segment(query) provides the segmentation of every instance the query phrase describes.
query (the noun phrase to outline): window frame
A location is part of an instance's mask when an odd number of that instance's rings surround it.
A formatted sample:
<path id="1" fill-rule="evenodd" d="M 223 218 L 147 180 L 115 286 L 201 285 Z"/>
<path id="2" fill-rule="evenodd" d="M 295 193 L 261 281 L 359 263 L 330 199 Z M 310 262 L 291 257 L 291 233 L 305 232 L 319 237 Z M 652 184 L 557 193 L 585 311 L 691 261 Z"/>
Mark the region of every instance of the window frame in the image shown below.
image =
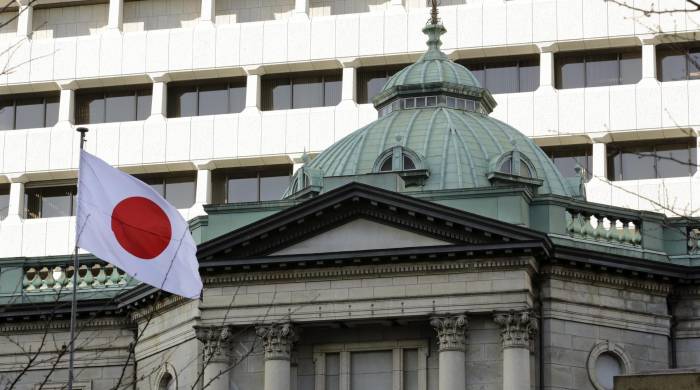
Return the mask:
<path id="1" fill-rule="evenodd" d="M 359 104 L 371 104 L 374 97 L 368 96 L 368 92 L 367 85 L 369 80 L 365 79 L 366 75 L 374 72 L 378 73 L 383 71 L 385 80 L 385 82 L 395 74 L 410 64 L 408 62 L 403 64 L 398 64 L 382 66 L 369 66 L 359 67 L 356 71 L 356 80 L 355 84 L 356 92 L 356 102 Z"/>
<path id="2" fill-rule="evenodd" d="M 242 112 L 245 107 L 245 96 L 248 92 L 247 85 L 247 81 L 245 77 L 241 76 L 239 77 L 216 79 L 207 79 L 192 81 L 172 82 L 167 84 L 167 97 L 166 112 L 167 118 L 184 118 L 202 116 L 236 114 Z M 219 114 L 206 114 L 200 115 L 200 91 L 203 86 L 221 85 L 226 84 L 227 103 L 226 105 L 228 112 Z M 195 115 L 179 115 L 175 116 L 172 112 L 172 107 L 171 103 L 173 98 L 172 89 L 185 87 L 195 87 Z M 231 88 L 240 87 L 245 88 L 244 103 L 241 111 L 231 111 Z"/>
<path id="3" fill-rule="evenodd" d="M 596 50 L 564 51 L 555 53 L 554 58 L 554 71 L 555 81 L 554 86 L 556 90 L 568 89 L 606 87 L 625 85 L 636 85 L 641 79 L 642 75 L 640 67 L 639 79 L 634 83 L 622 83 L 622 58 L 624 54 L 635 53 L 639 53 L 639 60 L 641 65 L 642 57 L 641 46 L 626 47 Z M 590 86 L 588 80 L 587 63 L 593 62 L 589 58 L 606 54 L 615 54 L 617 66 L 617 83 L 613 84 Z M 583 87 L 562 87 L 561 61 L 568 59 L 581 59 L 579 63 L 583 65 Z"/>
<path id="4" fill-rule="evenodd" d="M 185 210 L 190 208 L 197 203 L 196 197 L 197 185 L 197 175 L 196 171 L 176 171 L 176 172 L 145 174 L 140 174 L 134 175 L 137 179 L 150 186 L 158 184 L 163 185 L 163 193 L 161 196 L 174 207 L 181 210 Z M 179 208 L 167 199 L 167 194 L 168 180 L 179 179 L 183 178 L 192 178 L 193 190 L 192 196 L 193 202 L 190 206 L 183 208 Z M 157 178 L 161 183 L 154 183 Z"/>
<path id="5" fill-rule="evenodd" d="M 58 218 L 74 217 L 76 215 L 77 207 L 77 181 L 73 180 L 58 180 L 53 182 L 41 182 L 43 181 L 28 183 L 25 187 L 23 197 L 24 195 L 23 219 L 35 219 Z M 70 208 L 68 216 L 46 217 L 42 215 L 44 194 L 39 194 L 38 209 L 32 216 L 30 209 L 31 200 L 30 196 L 32 192 L 37 192 L 48 189 L 63 188 L 70 188 Z"/>
<path id="6" fill-rule="evenodd" d="M 656 60 L 656 77 L 657 81 L 662 82 L 683 81 L 696 80 L 700 79 L 700 75 L 692 78 L 690 76 L 691 62 L 690 57 L 693 50 L 700 54 L 700 42 L 695 42 L 693 43 L 670 43 L 657 45 L 655 48 Z M 673 54 L 682 55 L 685 59 L 684 63 L 685 65 L 684 78 L 679 80 L 663 80 L 662 77 L 663 72 L 662 63 L 664 57 Z M 698 63 L 696 67 L 700 68 L 700 63 Z"/>
<path id="7" fill-rule="evenodd" d="M 553 146 L 547 146 L 541 147 L 541 149 L 565 178 L 576 177 L 574 176 L 568 176 L 564 175 L 556 164 L 555 159 L 560 158 L 585 158 L 586 165 L 581 167 L 585 169 L 585 177 L 586 181 L 590 181 L 592 178 L 592 144 L 588 144 L 584 143 L 584 144 L 559 145 Z M 572 156 L 566 154 L 572 154 L 582 150 L 586 153 L 582 155 Z"/>
<path id="8" fill-rule="evenodd" d="M 326 105 L 326 82 L 340 82 L 340 101 L 342 101 L 342 69 L 334 69 L 317 72 L 300 72 L 273 74 L 267 76 L 262 76 L 261 85 L 261 98 L 260 111 L 278 111 L 285 110 L 304 109 L 320 107 L 335 107 L 339 102 L 332 105 Z M 320 85 L 322 105 L 318 106 L 294 108 L 294 79 L 301 79 L 309 77 L 321 77 Z M 287 80 L 289 89 L 289 108 L 282 108 L 276 109 L 271 106 L 268 107 L 268 100 L 270 105 L 273 105 L 269 84 L 277 80 Z M 331 77 L 338 79 L 336 80 L 326 80 Z M 269 91 L 270 95 L 266 95 Z M 270 96 L 269 100 L 266 96 Z"/>
<path id="9" fill-rule="evenodd" d="M 671 139 L 636 141 L 610 143 L 606 145 L 606 178 L 610 181 L 652 180 L 691 177 L 698 171 L 697 150 L 697 138 L 678 138 L 676 139 Z M 625 152 L 625 149 L 643 147 L 651 147 L 650 156 L 653 157 L 654 177 L 642 178 L 625 178 L 622 160 L 619 160 L 620 169 L 619 176 L 615 169 L 615 159 L 621 159 L 623 153 L 636 154 L 631 152 Z M 686 150 L 688 153 L 688 163 L 687 161 L 688 172 L 687 176 L 659 176 L 659 161 L 663 159 L 658 156 L 657 152 L 660 147 L 686 144 Z M 693 165 L 693 156 L 692 149 L 695 149 L 695 162 Z M 684 150 L 680 148 L 673 150 Z M 683 163 L 678 161 L 676 163 Z"/>
<path id="10" fill-rule="evenodd" d="M 140 121 L 146 120 L 150 115 L 152 108 L 153 84 L 136 84 L 132 85 L 94 88 L 83 88 L 75 90 L 75 98 L 74 117 L 76 125 L 84 125 L 127 122 Z M 133 96 L 134 100 L 134 119 L 114 121 L 107 121 L 107 101 L 109 93 L 130 91 L 134 94 L 126 96 Z M 86 122 L 80 116 L 80 108 L 81 100 L 85 95 L 96 95 L 101 94 L 103 114 L 102 120 L 98 122 L 90 122 L 89 117 Z M 139 96 L 151 96 L 151 104 L 146 116 L 144 119 L 139 119 Z M 139 94 L 144 91 L 148 91 L 148 94 Z"/>
<path id="11" fill-rule="evenodd" d="M 418 390 L 427 390 L 427 361 L 429 353 L 429 340 L 413 339 L 415 340 L 398 340 L 352 343 L 340 343 L 316 345 L 313 349 L 315 385 L 314 390 L 325 390 L 325 354 L 339 354 L 339 371 L 342 375 L 347 372 L 348 378 L 352 375 L 351 358 L 351 352 L 392 351 L 392 377 L 393 389 L 404 390 L 404 350 L 410 350 L 414 349 L 418 351 Z M 345 381 L 339 380 L 339 390 L 352 390 L 349 379 Z"/>
<path id="12" fill-rule="evenodd" d="M 212 172 L 212 185 L 223 185 L 223 191 L 220 192 L 223 198 L 222 202 L 219 202 L 219 199 L 212 199 L 212 204 L 228 204 L 257 203 L 262 202 L 261 197 L 261 179 L 268 177 L 281 177 L 285 175 L 272 174 L 278 172 L 282 172 L 283 169 L 287 168 L 289 173 L 289 182 L 288 186 L 292 184 L 293 176 L 293 165 L 289 164 L 273 164 L 275 165 L 245 167 L 227 168 L 217 169 Z M 247 179 L 251 179 L 255 178 L 257 185 L 257 200 L 244 202 L 231 202 L 229 198 L 229 181 L 233 179 Z M 264 173 L 270 173 L 268 176 Z"/>
<path id="13" fill-rule="evenodd" d="M 540 88 L 541 82 L 538 71 L 538 80 L 536 88 L 529 90 L 523 90 L 521 75 L 521 68 L 525 66 L 525 63 L 530 62 L 535 63 L 539 71 L 540 68 L 540 57 L 536 54 L 531 55 L 502 56 L 494 57 L 468 59 L 462 59 L 455 61 L 459 64 L 466 67 L 470 72 L 481 71 L 483 72 L 483 79 L 482 88 L 489 89 L 486 71 L 489 65 L 493 66 L 497 64 L 511 63 L 515 62 L 515 71 L 517 75 L 517 91 L 499 92 L 493 92 L 493 94 L 522 93 L 532 92 Z M 478 70 L 474 68 L 478 66 Z"/>
<path id="14" fill-rule="evenodd" d="M 43 114 L 43 118 L 42 120 L 43 128 L 53 127 L 58 121 L 58 111 L 57 109 L 56 122 L 51 125 L 47 125 L 47 100 L 51 98 L 56 98 L 56 104 L 60 104 L 60 91 L 47 91 L 45 92 L 31 93 L 27 94 L 9 95 L 0 96 L 0 100 L 3 100 L 7 102 L 12 102 L 12 126 L 8 129 L 0 129 L 0 131 L 19 130 L 30 129 L 35 127 L 27 127 L 17 128 L 17 102 L 27 99 L 38 98 L 42 98 Z M 7 99 L 3 98 L 7 97 Z"/>

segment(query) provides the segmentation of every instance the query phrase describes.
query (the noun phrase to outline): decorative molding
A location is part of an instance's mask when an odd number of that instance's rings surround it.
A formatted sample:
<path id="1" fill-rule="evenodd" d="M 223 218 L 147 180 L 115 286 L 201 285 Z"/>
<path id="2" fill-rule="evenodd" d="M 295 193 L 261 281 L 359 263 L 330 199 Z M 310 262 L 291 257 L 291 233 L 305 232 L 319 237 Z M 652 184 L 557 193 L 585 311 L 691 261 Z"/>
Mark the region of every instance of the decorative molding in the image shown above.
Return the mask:
<path id="1" fill-rule="evenodd" d="M 265 360 L 290 360 L 292 347 L 298 336 L 295 329 L 291 323 L 285 323 L 281 324 L 261 325 L 256 327 L 256 335 L 262 339 L 265 355 Z"/>
<path id="2" fill-rule="evenodd" d="M 549 266 L 542 267 L 540 272 L 543 277 L 555 277 L 559 279 L 564 279 L 572 281 L 581 281 L 604 284 L 610 286 L 627 289 L 634 289 L 654 293 L 660 295 L 668 295 L 673 289 L 672 283 L 648 280 L 638 280 L 628 277 L 612 275 L 608 273 L 596 272 L 560 266 Z"/>
<path id="3" fill-rule="evenodd" d="M 230 359 L 230 344 L 232 340 L 232 333 L 229 326 L 194 326 L 196 338 L 204 344 L 203 355 L 204 362 L 228 362 Z"/>
<path id="4" fill-rule="evenodd" d="M 66 330 L 70 328 L 70 320 L 56 320 L 40 319 L 38 320 L 15 322 L 6 322 L 0 325 L 0 335 L 5 334 L 14 334 L 24 332 L 33 332 L 49 330 Z M 133 325 L 127 318 L 111 318 L 97 317 L 93 318 L 79 319 L 77 326 L 82 329 L 129 328 Z"/>
<path id="5" fill-rule="evenodd" d="M 587 361 L 587 368 L 589 379 L 596 390 L 608 390 L 600 384 L 597 379 L 596 366 L 597 359 L 604 353 L 608 353 L 614 355 L 620 363 L 622 371 L 622 375 L 634 373 L 631 359 L 627 355 L 621 345 L 607 341 L 602 341 L 594 346 L 589 354 Z"/>
<path id="6" fill-rule="evenodd" d="M 524 311 L 512 311 L 505 313 L 498 313 L 494 315 L 494 322 L 501 326 L 501 333 L 502 345 L 504 349 L 509 348 L 526 348 L 532 351 L 534 346 L 534 336 L 538 329 L 537 320 L 529 310 Z"/>
<path id="7" fill-rule="evenodd" d="M 430 322 L 430 325 L 436 330 L 438 338 L 438 343 L 439 351 L 466 351 L 466 337 L 467 319 L 465 314 L 459 314 L 461 315 L 456 315 L 440 317 L 433 317 Z"/>
<path id="8" fill-rule="evenodd" d="M 204 276 L 205 286 L 227 285 L 245 282 L 264 282 L 268 281 L 305 280 L 320 278 L 340 278 L 357 276 L 366 277 L 376 275 L 386 276 L 390 274 L 417 273 L 421 274 L 427 272 L 452 271 L 482 272 L 487 271 L 520 269 L 535 265 L 531 257 L 518 256 L 509 258 L 492 258 L 476 260 L 462 261 L 456 260 L 445 262 L 404 263 L 392 264 L 375 264 L 363 266 L 341 267 L 294 270 L 247 272 L 232 273 L 225 275 Z"/>
<path id="9" fill-rule="evenodd" d="M 191 299 L 172 294 L 161 299 L 154 303 L 146 303 L 146 306 L 142 309 L 134 310 L 131 315 L 132 321 L 137 321 L 146 318 L 152 314 L 156 315 L 183 305 L 192 301 Z M 154 294 L 157 296 L 160 290 L 154 290 Z"/>

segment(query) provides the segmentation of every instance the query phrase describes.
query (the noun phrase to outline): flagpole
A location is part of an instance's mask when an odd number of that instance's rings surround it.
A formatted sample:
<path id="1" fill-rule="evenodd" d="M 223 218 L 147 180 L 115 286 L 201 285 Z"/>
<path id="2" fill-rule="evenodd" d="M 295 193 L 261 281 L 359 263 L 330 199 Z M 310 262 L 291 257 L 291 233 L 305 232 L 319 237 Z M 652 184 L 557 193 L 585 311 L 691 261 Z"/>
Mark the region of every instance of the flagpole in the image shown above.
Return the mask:
<path id="1" fill-rule="evenodd" d="M 74 350 L 77 306 L 77 293 L 79 261 L 78 254 L 78 238 L 76 233 L 76 240 L 74 250 L 73 266 L 72 285 L 72 298 L 70 324 L 69 356 L 68 390 L 73 390 L 74 374 Z M 88 129 L 84 127 L 80 127 L 75 130 L 80 133 L 80 150 L 83 151 L 85 140 L 85 136 L 88 131 Z"/>

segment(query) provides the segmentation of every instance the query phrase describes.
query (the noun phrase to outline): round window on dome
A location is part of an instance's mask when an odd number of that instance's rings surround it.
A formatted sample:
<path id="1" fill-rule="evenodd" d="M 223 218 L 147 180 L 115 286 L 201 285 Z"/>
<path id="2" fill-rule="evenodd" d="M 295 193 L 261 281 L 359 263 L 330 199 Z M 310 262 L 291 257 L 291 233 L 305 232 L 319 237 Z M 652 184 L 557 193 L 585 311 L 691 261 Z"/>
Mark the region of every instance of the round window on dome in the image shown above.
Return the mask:
<path id="1" fill-rule="evenodd" d="M 599 355 L 595 364 L 595 371 L 598 384 L 605 390 L 613 390 L 614 384 L 614 377 L 623 374 L 623 367 L 619 358 L 614 354 L 610 352 L 604 352 Z"/>

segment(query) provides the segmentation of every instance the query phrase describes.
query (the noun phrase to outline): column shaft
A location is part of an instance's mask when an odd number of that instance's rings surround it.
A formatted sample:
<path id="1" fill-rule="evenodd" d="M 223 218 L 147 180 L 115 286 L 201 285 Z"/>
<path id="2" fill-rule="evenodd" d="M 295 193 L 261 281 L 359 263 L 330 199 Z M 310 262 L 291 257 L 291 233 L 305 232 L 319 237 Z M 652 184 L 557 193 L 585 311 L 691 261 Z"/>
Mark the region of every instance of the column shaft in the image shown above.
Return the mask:
<path id="1" fill-rule="evenodd" d="M 227 326 L 215 326 L 205 327 L 195 326 L 195 334 L 198 340 L 203 341 L 202 359 L 204 364 L 204 372 L 202 376 L 202 386 L 212 390 L 229 390 L 229 377 L 231 360 L 230 355 L 231 332 Z"/>
<path id="2" fill-rule="evenodd" d="M 20 2 L 18 9 L 17 30 L 17 35 L 23 37 L 31 37 L 33 29 L 33 5 L 28 5 L 28 1 L 23 1 L 25 2 Z"/>
<path id="3" fill-rule="evenodd" d="M 656 49 L 654 44 L 646 43 L 642 45 L 642 78 L 645 79 L 650 78 L 648 79 L 656 78 L 656 67 L 657 63 L 656 58 Z"/>
<path id="4" fill-rule="evenodd" d="M 342 101 L 356 101 L 356 74 L 357 68 L 353 67 L 344 67 L 342 71 L 342 89 L 341 91 Z"/>
<path id="5" fill-rule="evenodd" d="M 159 117 L 163 118 L 167 117 L 167 78 L 163 76 L 159 76 L 155 77 L 152 76 L 153 82 L 151 113 L 151 117 Z"/>
<path id="6" fill-rule="evenodd" d="M 197 175 L 196 190 L 195 203 L 202 204 L 207 204 L 211 203 L 212 199 L 212 189 L 211 170 L 207 169 L 197 169 Z"/>
<path id="7" fill-rule="evenodd" d="M 109 3 L 108 26 L 111 29 L 122 30 L 123 24 L 123 10 L 124 0 L 110 0 Z"/>
<path id="8" fill-rule="evenodd" d="M 203 386 L 207 386 L 207 390 L 229 390 L 229 374 L 228 372 L 229 366 L 226 362 L 212 361 L 206 366 L 203 378 Z"/>
<path id="9" fill-rule="evenodd" d="M 554 74 L 554 53 L 550 52 L 540 52 L 540 87 L 553 87 L 555 83 Z"/>
<path id="10" fill-rule="evenodd" d="M 24 198 L 25 186 L 24 182 L 12 182 L 10 186 L 9 202 L 8 209 L 8 213 L 7 218 L 16 220 L 19 219 L 24 218 Z"/>
<path id="11" fill-rule="evenodd" d="M 67 122 L 72 124 L 74 121 L 74 99 L 75 93 L 74 89 L 70 88 L 65 88 L 60 91 L 59 109 L 58 118 L 58 122 Z"/>
<path id="12" fill-rule="evenodd" d="M 256 109 L 260 109 L 261 91 L 261 76 L 257 74 L 250 74 L 247 76 L 246 93 L 246 109 L 252 108 Z"/>
<path id="13" fill-rule="evenodd" d="M 201 0 L 201 9 L 200 22 L 215 22 L 215 12 L 216 4 L 215 0 Z"/>
<path id="14" fill-rule="evenodd" d="M 438 390 L 466 390 L 466 377 L 465 373 L 466 367 L 465 351 L 441 351 L 439 354 L 439 371 Z"/>
<path id="15" fill-rule="evenodd" d="M 295 0 L 295 8 L 294 10 L 295 16 L 301 16 L 308 17 L 309 11 L 309 0 Z"/>
<path id="16" fill-rule="evenodd" d="M 466 390 L 466 358 L 465 354 L 466 348 L 466 331 L 467 321 L 465 315 L 455 315 L 457 316 L 436 317 L 432 318 L 430 323 L 437 332 L 439 353 L 438 390 Z"/>
<path id="17" fill-rule="evenodd" d="M 278 359 L 276 360 L 266 360 L 264 370 L 265 368 L 264 383 L 264 390 L 291 390 L 291 367 L 290 360 L 284 360 Z"/>
<path id="18" fill-rule="evenodd" d="M 256 330 L 256 334 L 262 339 L 265 357 L 264 390 L 291 390 L 291 351 L 293 343 L 296 339 L 296 333 L 291 323 L 284 324 L 275 324 L 267 326 L 259 326 Z"/>
<path id="19" fill-rule="evenodd" d="M 530 351 L 526 348 L 507 348 L 503 350 L 503 390 L 530 390 L 531 379 L 530 376 Z"/>
<path id="20" fill-rule="evenodd" d="M 606 143 L 593 143 L 592 148 L 592 171 L 593 177 L 600 179 L 608 178 L 606 177 L 607 166 Z"/>

